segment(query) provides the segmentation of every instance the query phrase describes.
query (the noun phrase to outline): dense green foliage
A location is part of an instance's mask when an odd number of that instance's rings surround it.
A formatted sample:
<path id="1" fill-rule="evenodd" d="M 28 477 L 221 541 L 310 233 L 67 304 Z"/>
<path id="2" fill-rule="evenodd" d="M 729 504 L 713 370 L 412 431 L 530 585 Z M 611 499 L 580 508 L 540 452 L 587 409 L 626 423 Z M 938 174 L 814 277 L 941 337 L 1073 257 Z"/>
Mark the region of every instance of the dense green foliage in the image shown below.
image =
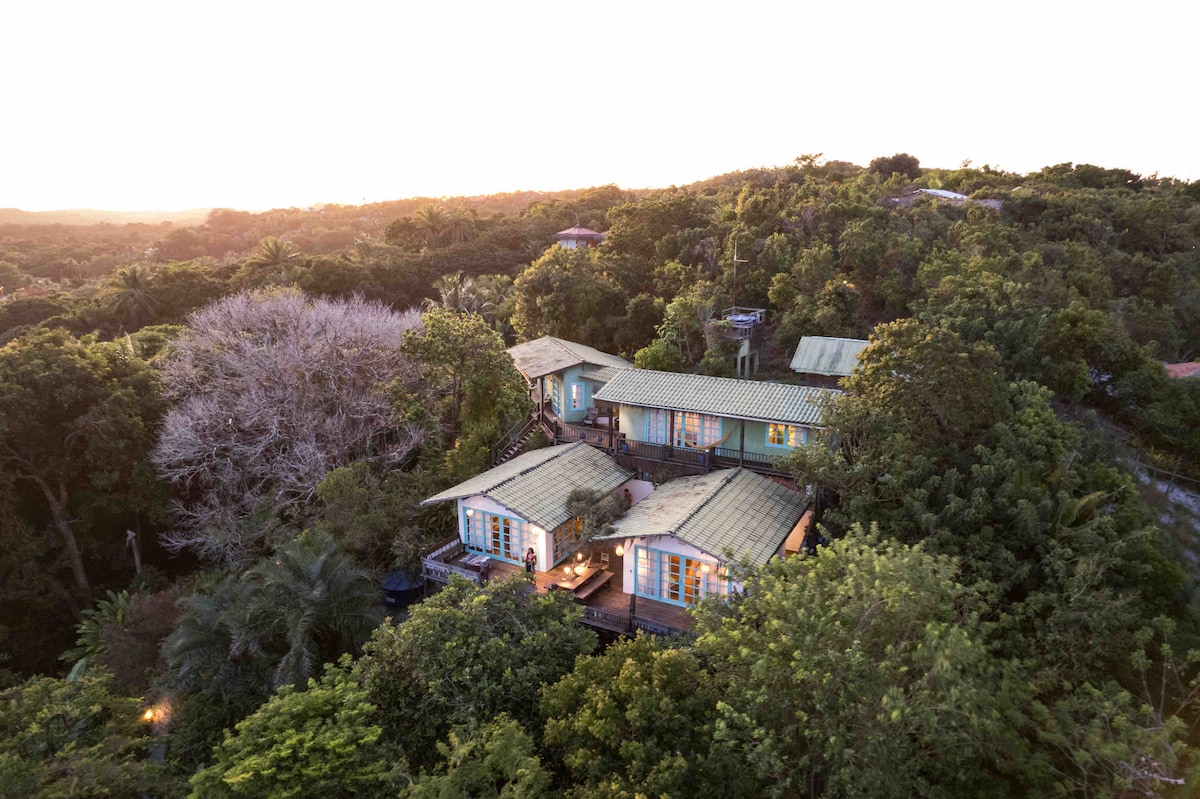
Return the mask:
<path id="1" fill-rule="evenodd" d="M 398 755 L 383 739 L 380 727 L 372 723 L 375 708 L 350 672 L 346 658 L 340 667 L 329 665 L 320 679 L 312 678 L 303 692 L 287 685 L 237 726 L 214 751 L 214 763 L 191 777 L 193 799 L 217 799 L 221 797 L 250 797 L 272 799 L 291 797 L 375 797 L 394 796 L 397 777 L 390 763 Z"/>
<path id="2" fill-rule="evenodd" d="M 116 797 L 134 799 L 165 790 L 170 783 L 162 769 L 146 759 L 152 743 L 149 724 L 143 722 L 140 701 L 112 691 L 110 676 L 98 672 L 72 682 L 48 677 L 34 678 L 21 685 L 0 693 L 0 795 L 6 799 L 87 799 L 91 797 Z"/>
<path id="3" fill-rule="evenodd" d="M 634 194 L 611 186 L 573 192 L 244 213 L 217 209 L 198 225 L 0 226 L 0 667 L 0 734 L 0 793 L 6 796 L 175 795 L 188 779 L 197 795 L 636 796 L 1119 796 L 1191 791 L 1199 633 L 1190 524 L 1163 538 L 1164 512 L 1130 461 L 1200 477 L 1200 381 L 1169 379 L 1161 363 L 1194 360 L 1200 350 L 1200 197 L 1197 185 L 1080 163 L 1020 176 L 987 168 L 933 169 L 900 152 L 861 167 L 805 155 L 788 167 L 730 174 L 687 187 Z M 379 576 L 417 565 L 421 551 L 453 531 L 452 512 L 418 502 L 486 467 L 491 450 L 529 411 L 524 384 L 503 350 L 515 341 L 551 334 L 628 356 L 641 367 L 729 375 L 734 347 L 721 312 L 735 305 L 766 309 L 760 376 L 789 379 L 786 365 L 801 335 L 871 337 L 856 373 L 824 411 L 822 435 L 787 464 L 812 495 L 827 547 L 744 574 L 745 593 L 696 611 L 694 640 L 628 640 L 593 655 L 597 641 L 567 597 L 532 595 L 523 581 L 453 586 L 379 627 Z M 553 234 L 576 223 L 609 234 L 600 248 L 553 247 Z M 590 534 L 621 512 L 577 496 Z M 138 727 L 139 694 L 170 708 L 169 721 Z M 165 769 L 150 759 L 151 731 L 163 734 Z M 192 552 L 221 567 L 197 575 Z M 962 192 L 964 201 L 918 192 L 919 188 Z M 81 658 L 70 682 L 32 674 L 63 673 Z M 354 666 L 321 667 L 365 649 Z"/>
<path id="4" fill-rule="evenodd" d="M 516 577 L 503 581 L 493 581 L 481 590 L 457 579 L 445 589 L 413 609 L 409 618 L 401 624 L 385 623 L 375 633 L 360 664 L 371 700 L 382 708 L 383 727 L 390 738 L 399 742 L 416 769 L 432 764 L 437 742 L 444 739 L 453 725 L 487 722 L 502 712 L 528 728 L 538 717 L 538 696 L 541 687 L 569 672 L 577 655 L 590 653 L 596 646 L 596 634 L 579 623 L 580 610 L 565 593 L 533 594 L 524 578 Z"/>

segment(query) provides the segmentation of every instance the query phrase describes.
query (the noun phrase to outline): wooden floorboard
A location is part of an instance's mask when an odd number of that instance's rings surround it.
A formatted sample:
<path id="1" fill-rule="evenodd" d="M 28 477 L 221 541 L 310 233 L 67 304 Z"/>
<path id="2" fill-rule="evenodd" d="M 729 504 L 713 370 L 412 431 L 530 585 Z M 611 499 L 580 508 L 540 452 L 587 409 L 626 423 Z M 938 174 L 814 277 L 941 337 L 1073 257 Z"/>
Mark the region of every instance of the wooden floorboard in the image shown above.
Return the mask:
<path id="1" fill-rule="evenodd" d="M 630 632 L 629 620 L 632 596 L 622 591 L 618 580 L 621 575 L 615 575 L 609 584 L 593 593 L 584 601 L 580 601 L 580 605 L 625 619 L 624 627 L 612 621 L 595 618 L 585 618 L 585 623 L 614 632 Z M 692 620 L 686 609 L 682 607 L 638 596 L 633 606 L 638 620 L 648 622 L 655 627 L 681 631 L 691 630 Z M 488 570 L 488 579 L 504 579 L 523 572 L 523 567 L 493 558 Z M 554 570 L 549 572 L 535 572 L 534 581 L 538 593 L 546 593 L 556 589 L 561 572 Z"/>

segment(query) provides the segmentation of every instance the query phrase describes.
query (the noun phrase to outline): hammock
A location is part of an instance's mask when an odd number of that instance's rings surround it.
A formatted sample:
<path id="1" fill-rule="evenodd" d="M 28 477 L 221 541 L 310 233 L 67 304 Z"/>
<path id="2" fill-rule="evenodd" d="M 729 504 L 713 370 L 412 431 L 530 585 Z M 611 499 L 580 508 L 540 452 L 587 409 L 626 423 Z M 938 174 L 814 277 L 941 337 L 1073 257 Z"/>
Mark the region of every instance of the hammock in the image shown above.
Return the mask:
<path id="1" fill-rule="evenodd" d="M 730 431 L 718 440 L 706 445 L 700 445 L 692 444 L 685 440 L 683 442 L 684 448 L 700 450 L 709 450 L 718 447 L 722 444 L 731 436 L 733 431 Z"/>

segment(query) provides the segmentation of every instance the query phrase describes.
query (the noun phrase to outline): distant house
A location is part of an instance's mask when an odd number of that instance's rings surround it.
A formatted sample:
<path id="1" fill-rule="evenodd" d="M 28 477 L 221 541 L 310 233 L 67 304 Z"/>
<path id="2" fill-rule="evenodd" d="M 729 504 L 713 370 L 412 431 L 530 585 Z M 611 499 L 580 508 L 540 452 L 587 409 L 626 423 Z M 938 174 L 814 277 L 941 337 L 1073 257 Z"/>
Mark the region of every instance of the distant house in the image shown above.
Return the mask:
<path id="1" fill-rule="evenodd" d="M 586 489 L 605 494 L 628 487 L 635 498 L 644 497 L 651 488 L 602 452 L 582 442 L 532 450 L 422 501 L 421 506 L 456 501 L 459 534 L 438 560 L 445 564 L 466 563 L 455 568 L 475 567 L 477 571 L 491 559 L 519 566 L 530 547 L 536 552 L 538 571 L 549 571 L 577 550 L 581 539 L 581 522 L 567 507 L 568 496 L 576 489 Z M 426 575 L 438 580 L 437 567 L 427 563 Z M 462 553 L 460 558 L 444 556 L 452 551 Z"/>
<path id="2" fill-rule="evenodd" d="M 579 226 L 575 226 L 554 234 L 554 239 L 564 248 L 572 249 L 598 246 L 604 242 L 607 234 L 598 232 Z"/>
<path id="3" fill-rule="evenodd" d="M 615 370 L 594 396 L 602 414 L 615 421 L 607 439 L 600 432 L 592 443 L 610 449 L 622 464 L 641 472 L 652 473 L 660 466 L 674 466 L 688 474 L 717 467 L 745 466 L 764 473 L 782 474 L 773 466 L 773 458 L 805 444 L 818 424 L 824 401 L 838 392 L 813 387 L 637 369 Z"/>
<path id="4" fill-rule="evenodd" d="M 849 375 L 856 366 L 859 353 L 869 345 L 868 340 L 817 336 L 804 336 L 800 341 L 789 368 L 798 373 L 803 384 L 807 386 L 830 388 L 836 388 L 840 379 Z"/>
<path id="5" fill-rule="evenodd" d="M 1166 370 L 1169 376 L 1177 379 L 1200 378 L 1200 362 L 1190 362 L 1188 363 L 1164 364 Z"/>
<path id="6" fill-rule="evenodd" d="M 546 408 L 558 419 L 570 423 L 582 422 L 592 404 L 593 392 L 599 384 L 599 378 L 606 373 L 595 371 L 605 367 L 621 369 L 633 367 L 628 361 L 585 345 L 549 336 L 516 345 L 508 350 L 518 370 L 526 379 L 539 410 Z"/>
<path id="7" fill-rule="evenodd" d="M 981 205 L 998 211 L 1002 209 L 1003 201 L 998 199 L 973 199 L 964 194 L 941 189 L 918 188 L 895 197 L 886 198 L 882 203 L 894 207 L 910 207 L 919 199 L 925 198 L 939 201 L 948 202 L 954 205 L 961 205 L 965 203 L 971 203 Z"/>
<path id="8" fill-rule="evenodd" d="M 613 534 L 595 539 L 618 545 L 613 549 L 623 592 L 634 597 L 690 607 L 708 596 L 724 595 L 741 588 L 729 571 L 727 558 L 736 562 L 744 558 L 757 565 L 765 564 L 770 558 L 799 550 L 805 532 L 807 500 L 799 493 L 745 469 L 737 468 L 675 479 L 660 486 L 613 524 Z"/>

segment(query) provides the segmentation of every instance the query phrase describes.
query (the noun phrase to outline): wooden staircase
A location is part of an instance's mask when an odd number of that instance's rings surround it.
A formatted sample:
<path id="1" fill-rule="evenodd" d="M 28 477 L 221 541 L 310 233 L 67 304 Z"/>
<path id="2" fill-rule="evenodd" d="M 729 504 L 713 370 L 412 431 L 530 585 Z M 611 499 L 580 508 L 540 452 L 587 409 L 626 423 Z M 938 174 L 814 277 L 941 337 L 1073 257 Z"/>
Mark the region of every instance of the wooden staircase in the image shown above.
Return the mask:
<path id="1" fill-rule="evenodd" d="M 491 454 L 491 466 L 495 467 L 511 459 L 521 452 L 525 445 L 529 440 L 538 426 L 537 418 L 530 418 L 520 428 L 504 437 L 500 443 L 493 447 Z"/>

